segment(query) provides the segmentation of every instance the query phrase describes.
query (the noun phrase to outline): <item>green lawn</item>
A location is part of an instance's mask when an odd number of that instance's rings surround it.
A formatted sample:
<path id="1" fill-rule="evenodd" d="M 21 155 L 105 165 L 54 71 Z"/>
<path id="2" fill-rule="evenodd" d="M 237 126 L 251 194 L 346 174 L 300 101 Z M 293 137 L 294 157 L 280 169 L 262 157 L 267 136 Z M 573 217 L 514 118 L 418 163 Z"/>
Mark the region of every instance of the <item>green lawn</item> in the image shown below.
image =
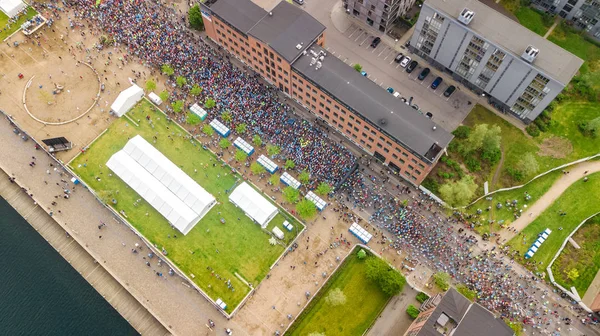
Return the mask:
<path id="1" fill-rule="evenodd" d="M 525 253 L 536 239 L 539 234 L 547 228 L 549 228 L 553 231 L 534 256 L 529 260 L 536 262 L 535 270 L 543 271 L 557 252 L 560 246 L 565 239 L 581 221 L 600 210 L 600 173 L 596 173 L 588 176 L 590 181 L 586 182 L 581 179 L 573 184 L 550 206 L 521 232 L 522 235 L 515 236 L 508 244 L 514 249 L 519 251 L 519 260 L 524 261 L 523 257 Z M 559 216 L 560 211 L 566 212 L 566 216 Z M 558 230 L 561 226 L 564 230 Z"/>
<path id="2" fill-rule="evenodd" d="M 164 115 L 153 108 L 151 104 L 144 100 L 127 114 L 141 126 L 137 127 L 123 117 L 113 123 L 105 134 L 98 139 L 89 149 L 71 162 L 70 166 L 100 197 L 119 211 L 123 210 L 131 224 L 150 241 L 160 248 L 165 248 L 170 259 L 213 299 L 222 298 L 228 305 L 227 311 L 231 312 L 240 302 L 249 290 L 247 286 L 235 276 L 235 272 L 255 286 L 265 277 L 271 265 L 286 248 L 281 245 L 270 246 L 269 241 L 270 236 L 229 201 L 226 191 L 234 186 L 241 177 L 222 165 L 210 151 L 203 149 L 196 141 L 188 140 L 183 130 L 175 123 L 167 122 Z M 170 226 L 164 217 L 143 200 L 135 207 L 134 202 L 142 198 L 131 189 L 105 166 L 111 155 L 123 148 L 128 139 L 138 134 L 145 138 L 148 142 L 153 143 L 153 136 L 157 134 L 158 140 L 153 145 L 216 198 L 218 202 L 185 237 Z M 272 221 L 270 228 L 278 224 L 285 234 L 285 241 L 290 242 L 303 227 L 281 210 Z M 286 218 L 298 229 L 288 233 L 281 225 Z M 226 280 L 230 280 L 235 290 L 227 289 Z M 146 115 L 151 117 L 154 127 L 145 119 Z M 115 206 L 109 201 L 114 198 L 119 202 Z M 220 222 L 221 218 L 225 219 L 225 225 Z"/>
<path id="3" fill-rule="evenodd" d="M 366 266 L 365 260 L 359 260 L 355 249 L 342 265 L 319 292 L 318 297 L 314 298 L 306 309 L 302 313 L 286 333 L 286 335 L 308 335 L 312 333 L 320 333 L 327 336 L 340 335 L 362 335 L 375 320 L 388 301 L 390 297 L 382 292 L 377 284 L 367 279 L 365 274 Z M 346 296 L 346 303 L 340 306 L 331 306 L 325 299 L 330 291 L 339 287 Z M 374 258 L 373 255 L 367 258 Z"/>
<path id="4" fill-rule="evenodd" d="M 573 286 L 577 289 L 579 295 L 583 297 L 589 286 L 594 279 L 600 267 L 600 217 L 596 216 L 591 219 L 578 230 L 573 237 L 573 238 L 582 249 L 575 249 L 571 244 L 567 244 L 565 248 L 552 267 L 553 273 L 556 281 L 564 287 L 569 288 Z M 568 278 L 566 274 L 570 269 L 577 269 L 579 276 L 574 281 Z"/>
<path id="5" fill-rule="evenodd" d="M 544 36 L 552 24 L 544 20 L 542 15 L 537 11 L 529 7 L 519 7 L 514 13 L 517 17 L 520 23 L 527 28 L 532 31 L 541 36 Z"/>
<path id="6" fill-rule="evenodd" d="M 38 14 L 36 10 L 31 7 L 28 7 L 25 15 L 18 16 L 16 22 L 10 23 L 10 18 L 4 13 L 0 12 L 0 26 L 2 30 L 0 32 L 0 40 L 3 40 L 12 34 L 19 29 L 22 24 L 33 17 Z"/>

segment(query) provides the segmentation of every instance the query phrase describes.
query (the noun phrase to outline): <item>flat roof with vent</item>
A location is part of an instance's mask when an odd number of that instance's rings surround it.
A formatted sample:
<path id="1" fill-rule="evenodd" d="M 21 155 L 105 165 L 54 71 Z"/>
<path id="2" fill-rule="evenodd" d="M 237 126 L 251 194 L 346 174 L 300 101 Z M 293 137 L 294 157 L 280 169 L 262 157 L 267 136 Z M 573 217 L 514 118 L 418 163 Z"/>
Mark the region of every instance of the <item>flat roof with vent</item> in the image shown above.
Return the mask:
<path id="1" fill-rule="evenodd" d="M 434 122 L 410 107 L 339 59 L 334 56 L 326 56 L 321 63 L 321 67 L 317 69 L 317 62 L 313 63 L 314 56 L 309 49 L 305 55 L 301 56 L 291 65 L 294 69 L 356 112 L 389 136 L 396 139 L 408 149 L 426 161 L 433 162 L 442 149 L 447 146 L 453 136 Z M 314 53 L 322 55 L 323 49 L 317 45 L 310 48 Z"/>

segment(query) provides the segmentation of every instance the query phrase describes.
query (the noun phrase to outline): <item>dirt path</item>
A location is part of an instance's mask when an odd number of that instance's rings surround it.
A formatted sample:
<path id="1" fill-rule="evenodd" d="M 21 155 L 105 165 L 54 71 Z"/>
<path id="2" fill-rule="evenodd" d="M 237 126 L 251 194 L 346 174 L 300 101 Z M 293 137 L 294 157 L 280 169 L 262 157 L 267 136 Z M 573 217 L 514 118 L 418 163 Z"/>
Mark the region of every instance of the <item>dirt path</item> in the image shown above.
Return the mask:
<path id="1" fill-rule="evenodd" d="M 553 31 L 560 22 L 560 17 L 557 16 L 555 19 L 553 24 L 548 30 L 543 37 L 546 39 L 550 36 Z"/>
<path id="2" fill-rule="evenodd" d="M 569 174 L 563 174 L 542 197 L 531 206 L 523 215 L 512 223 L 511 226 L 520 232 L 532 222 L 548 207 L 557 200 L 569 186 L 578 180 L 584 177 L 586 170 L 588 175 L 600 171 L 600 161 L 588 161 L 580 164 L 566 170 Z M 502 241 L 506 240 L 507 241 L 514 237 L 516 233 L 505 230 L 503 230 L 500 234 Z"/>
<path id="3" fill-rule="evenodd" d="M 501 170 L 503 166 L 504 160 L 505 158 L 504 153 L 502 148 L 500 148 L 501 152 L 501 157 L 497 167 L 490 185 L 490 191 L 495 190 L 495 186 L 499 177 Z"/>

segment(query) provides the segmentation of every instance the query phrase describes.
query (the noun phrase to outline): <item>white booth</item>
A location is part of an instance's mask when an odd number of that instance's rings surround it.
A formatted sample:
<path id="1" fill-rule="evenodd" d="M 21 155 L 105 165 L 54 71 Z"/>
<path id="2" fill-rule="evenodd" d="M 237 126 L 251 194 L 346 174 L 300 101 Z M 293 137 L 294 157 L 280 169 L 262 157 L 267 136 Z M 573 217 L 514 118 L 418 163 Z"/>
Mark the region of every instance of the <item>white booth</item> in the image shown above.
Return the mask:
<path id="1" fill-rule="evenodd" d="M 143 90 L 138 86 L 134 84 L 129 88 L 121 92 L 111 106 L 111 112 L 114 113 L 117 117 L 121 117 L 126 113 L 136 104 L 143 98 L 144 94 Z"/>

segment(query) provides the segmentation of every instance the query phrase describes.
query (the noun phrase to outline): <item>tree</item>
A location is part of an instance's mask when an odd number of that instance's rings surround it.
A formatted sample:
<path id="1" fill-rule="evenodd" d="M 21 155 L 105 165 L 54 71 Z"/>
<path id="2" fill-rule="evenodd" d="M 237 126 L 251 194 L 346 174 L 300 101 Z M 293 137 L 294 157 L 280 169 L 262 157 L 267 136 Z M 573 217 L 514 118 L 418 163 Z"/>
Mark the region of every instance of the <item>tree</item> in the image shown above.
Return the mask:
<path id="1" fill-rule="evenodd" d="M 264 167 L 258 163 L 257 162 L 253 162 L 250 166 L 250 168 L 251 172 L 255 175 L 258 175 L 263 173 L 266 171 Z"/>
<path id="2" fill-rule="evenodd" d="M 501 128 L 497 125 L 493 125 L 488 131 L 485 135 L 483 141 L 482 145 L 482 149 L 484 153 L 500 149 L 501 139 Z"/>
<path id="3" fill-rule="evenodd" d="M 317 214 L 317 209 L 313 202 L 304 198 L 299 202 L 296 205 L 296 211 L 301 218 L 305 219 L 309 219 L 315 216 L 316 212 Z"/>
<path id="4" fill-rule="evenodd" d="M 525 176 L 532 176 L 539 170 L 539 166 L 534 154 L 532 153 L 526 153 L 517 164 L 517 169 L 523 172 Z"/>
<path id="5" fill-rule="evenodd" d="M 567 272 L 567 276 L 571 281 L 575 281 L 580 275 L 577 269 L 573 268 Z"/>
<path id="6" fill-rule="evenodd" d="M 186 78 L 182 76 L 178 76 L 176 79 L 177 86 L 180 88 L 187 84 L 187 80 Z"/>
<path id="7" fill-rule="evenodd" d="M 416 319 L 418 316 L 420 312 L 419 311 L 414 305 L 410 304 L 407 308 L 406 311 L 409 316 L 413 319 Z"/>
<path id="8" fill-rule="evenodd" d="M 361 72 L 362 71 L 362 67 L 361 65 L 357 63 L 358 64 L 354 64 L 353 67 L 357 72 Z"/>
<path id="9" fill-rule="evenodd" d="M 204 28 L 203 20 L 199 5 L 196 4 L 188 10 L 188 16 L 189 22 L 191 27 L 197 30 L 203 30 Z"/>
<path id="10" fill-rule="evenodd" d="M 177 113 L 178 113 L 182 112 L 184 104 L 183 100 L 177 100 L 171 104 L 174 112 Z"/>
<path id="11" fill-rule="evenodd" d="M 365 274 L 367 278 L 377 283 L 381 290 L 386 294 L 390 296 L 398 294 L 402 289 L 406 282 L 406 280 L 402 274 L 392 267 L 385 261 L 375 256 L 372 256 L 367 259 Z"/>
<path id="12" fill-rule="evenodd" d="M 298 190 L 290 186 L 287 186 L 283 191 L 283 193 L 284 197 L 288 203 L 295 203 L 298 201 L 300 194 Z"/>
<path id="13" fill-rule="evenodd" d="M 255 146 L 259 147 L 261 146 L 263 142 L 261 138 L 258 134 L 255 134 L 253 137 L 252 141 Z"/>
<path id="14" fill-rule="evenodd" d="M 465 144 L 465 148 L 466 152 L 476 151 L 481 149 L 485 152 L 501 148 L 500 147 L 501 135 L 500 137 L 501 130 L 499 126 L 495 125 L 490 128 L 488 124 L 480 124 L 475 127 L 470 133 Z"/>
<path id="15" fill-rule="evenodd" d="M 462 139 L 466 139 L 469 137 L 471 129 L 467 126 L 461 125 L 455 130 L 451 133 L 457 138 Z"/>
<path id="16" fill-rule="evenodd" d="M 242 133 L 243 135 L 246 131 L 247 125 L 244 123 L 239 123 L 235 128 L 236 132 L 241 135 Z"/>
<path id="17" fill-rule="evenodd" d="M 231 146 L 231 142 L 225 138 L 222 138 L 219 143 L 219 147 L 223 148 L 221 149 L 226 149 L 230 147 Z"/>
<path id="18" fill-rule="evenodd" d="M 214 133 L 214 129 L 209 125 L 204 125 L 202 130 L 204 134 L 208 135 L 209 137 L 213 135 Z"/>
<path id="19" fill-rule="evenodd" d="M 361 248 L 358 252 L 357 254 L 358 258 L 362 260 L 362 259 L 366 258 L 367 254 L 365 250 Z"/>
<path id="20" fill-rule="evenodd" d="M 579 124 L 579 128 L 582 132 L 585 135 L 593 137 L 597 137 L 600 133 L 600 117 L 597 117 L 597 118 L 587 121 L 582 122 Z"/>
<path id="21" fill-rule="evenodd" d="M 306 184 L 310 181 L 310 174 L 305 170 L 299 174 L 298 179 L 301 183 Z"/>
<path id="22" fill-rule="evenodd" d="M 167 64 L 163 64 L 161 67 L 161 72 L 166 75 L 168 76 L 172 76 L 174 74 L 174 70 L 171 66 Z"/>
<path id="23" fill-rule="evenodd" d="M 214 107 L 215 105 L 216 107 L 216 102 L 211 98 L 207 98 L 204 106 L 209 109 Z"/>
<path id="24" fill-rule="evenodd" d="M 167 90 L 163 90 L 159 95 L 159 98 L 163 101 L 167 101 L 169 97 L 169 92 Z"/>
<path id="25" fill-rule="evenodd" d="M 280 183 L 280 176 L 276 174 L 274 174 L 269 178 L 269 182 L 274 186 L 278 186 Z"/>
<path id="26" fill-rule="evenodd" d="M 199 96 L 201 94 L 202 90 L 202 89 L 198 84 L 194 84 L 191 90 L 190 89 L 190 94 L 193 96 Z"/>
<path id="27" fill-rule="evenodd" d="M 280 152 L 280 147 L 275 145 L 268 145 L 267 148 L 267 152 L 269 156 L 273 156 L 279 154 Z"/>
<path id="28" fill-rule="evenodd" d="M 232 115 L 230 111 L 224 111 L 221 115 L 222 119 L 226 122 L 231 122 L 232 120 Z"/>
<path id="29" fill-rule="evenodd" d="M 340 288 L 336 288 L 328 292 L 330 293 L 325 297 L 325 301 L 332 306 L 337 306 L 345 304 L 347 299 L 346 298 L 345 294 L 343 292 Z"/>
<path id="30" fill-rule="evenodd" d="M 148 80 L 147 80 L 145 84 L 146 90 L 151 92 L 155 90 L 156 88 L 156 84 L 154 80 L 150 79 Z"/>
<path id="31" fill-rule="evenodd" d="M 464 284 L 460 284 L 456 286 L 456 290 L 468 299 L 473 302 L 474 302 L 477 297 L 477 291 L 470 289 L 465 285 Z"/>
<path id="32" fill-rule="evenodd" d="M 244 151 L 238 149 L 235 154 L 235 160 L 238 162 L 245 162 L 248 156 Z"/>
<path id="33" fill-rule="evenodd" d="M 440 195 L 444 201 L 448 204 L 452 206 L 458 206 L 467 204 L 473 197 L 476 190 L 477 190 L 477 186 L 474 181 L 472 176 L 466 174 L 461 180 L 454 182 L 450 182 L 442 185 L 439 189 Z"/>
<path id="34" fill-rule="evenodd" d="M 326 195 L 327 195 L 331 192 L 332 188 L 331 187 L 328 183 L 324 182 L 321 182 L 318 186 L 316 190 L 316 193 L 323 196 Z"/>
<path id="35" fill-rule="evenodd" d="M 450 285 L 450 276 L 448 273 L 442 272 L 438 272 L 433 275 L 434 281 L 434 282 L 440 289 L 444 291 L 448 290 L 448 289 Z"/>
<path id="36" fill-rule="evenodd" d="M 287 159 L 284 165 L 284 168 L 287 169 L 291 169 L 295 168 L 296 165 L 294 161 L 290 159 Z"/>
<path id="37" fill-rule="evenodd" d="M 200 117 L 193 113 L 188 113 L 187 115 L 186 122 L 187 124 L 192 125 L 196 125 L 200 123 L 202 121 Z"/>

